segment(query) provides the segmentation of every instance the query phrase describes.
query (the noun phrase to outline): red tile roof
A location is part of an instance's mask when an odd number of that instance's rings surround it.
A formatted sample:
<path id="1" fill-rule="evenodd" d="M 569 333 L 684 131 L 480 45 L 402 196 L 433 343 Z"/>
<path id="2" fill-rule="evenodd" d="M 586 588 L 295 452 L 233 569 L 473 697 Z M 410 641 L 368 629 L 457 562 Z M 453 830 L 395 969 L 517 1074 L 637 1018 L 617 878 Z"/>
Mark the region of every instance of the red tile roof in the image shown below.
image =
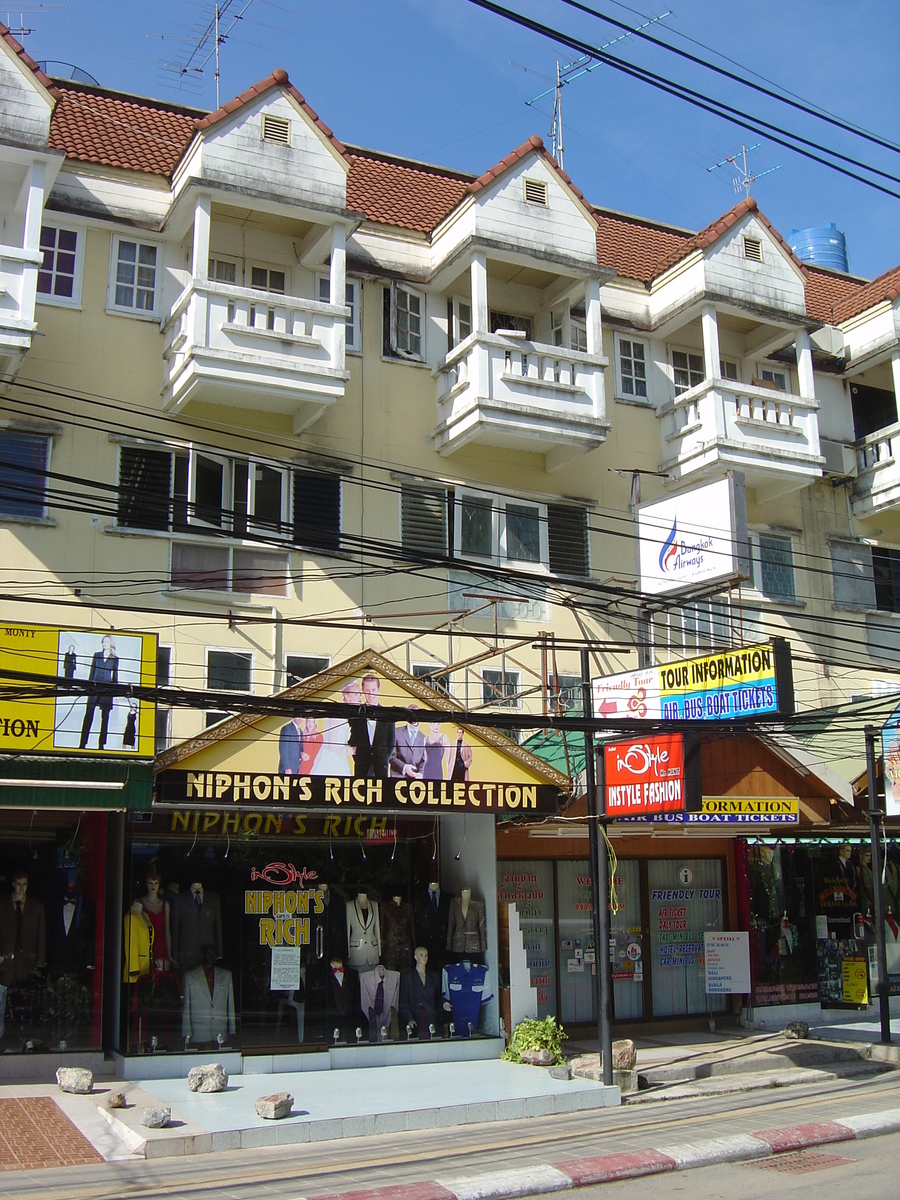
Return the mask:
<path id="1" fill-rule="evenodd" d="M 900 265 L 894 267 L 858 289 L 855 294 L 845 296 L 835 308 L 835 323 L 840 323 L 885 301 L 893 302 L 900 297 Z"/>
<path id="2" fill-rule="evenodd" d="M 664 272 L 684 257 L 696 250 L 704 250 L 713 244 L 732 227 L 737 224 L 749 213 L 754 213 L 756 217 L 767 229 L 775 241 L 779 243 L 785 252 L 798 268 L 803 270 L 803 266 L 783 237 L 759 209 L 757 203 L 752 197 L 748 197 L 723 214 L 691 238 L 681 248 L 674 248 L 668 257 L 660 265 L 658 274 Z"/>
<path id="3" fill-rule="evenodd" d="M 198 114 L 82 85 L 65 83 L 57 85 L 58 100 L 51 119 L 49 145 L 64 152 L 68 158 L 100 165 L 171 177 L 193 136 Z"/>
<path id="4" fill-rule="evenodd" d="M 660 264 L 676 254 L 680 256 L 686 243 L 691 240 L 692 235 L 631 216 L 594 207 L 593 212 L 598 222 L 597 239 L 598 260 L 601 266 L 614 270 L 619 277 L 650 283 L 660 272 Z"/>
<path id="5" fill-rule="evenodd" d="M 866 286 L 867 281 L 829 271 L 812 265 L 805 265 L 806 283 L 806 307 L 810 317 L 828 324 L 836 324 L 838 319 L 837 314 L 846 305 L 852 304 Z"/>
<path id="6" fill-rule="evenodd" d="M 347 185 L 347 207 L 364 214 L 370 220 L 425 234 L 429 233 L 460 204 L 470 190 L 472 177 L 447 172 L 438 168 L 403 160 L 352 147 L 348 151 L 350 170 Z"/>
<path id="7" fill-rule="evenodd" d="M 5 25 L 0 21 L 0 36 L 41 84 L 55 96 L 56 88 L 52 80 L 43 72 L 35 61 L 27 53 L 22 46 L 13 36 Z"/>

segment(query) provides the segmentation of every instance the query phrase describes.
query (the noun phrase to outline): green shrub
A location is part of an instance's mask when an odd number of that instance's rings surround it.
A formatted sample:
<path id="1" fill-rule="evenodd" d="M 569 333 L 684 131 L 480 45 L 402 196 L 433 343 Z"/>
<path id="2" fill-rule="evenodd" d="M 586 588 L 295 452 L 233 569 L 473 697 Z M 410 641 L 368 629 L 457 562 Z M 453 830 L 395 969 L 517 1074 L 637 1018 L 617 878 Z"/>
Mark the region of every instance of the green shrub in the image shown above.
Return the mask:
<path id="1" fill-rule="evenodd" d="M 554 1017 L 550 1016 L 542 1020 L 527 1019 L 516 1025 L 509 1043 L 502 1055 L 503 1060 L 522 1062 L 522 1051 L 547 1050 L 553 1052 L 555 1064 L 565 1063 L 565 1056 L 562 1049 L 562 1042 L 568 1038 L 562 1027 L 558 1025 Z"/>

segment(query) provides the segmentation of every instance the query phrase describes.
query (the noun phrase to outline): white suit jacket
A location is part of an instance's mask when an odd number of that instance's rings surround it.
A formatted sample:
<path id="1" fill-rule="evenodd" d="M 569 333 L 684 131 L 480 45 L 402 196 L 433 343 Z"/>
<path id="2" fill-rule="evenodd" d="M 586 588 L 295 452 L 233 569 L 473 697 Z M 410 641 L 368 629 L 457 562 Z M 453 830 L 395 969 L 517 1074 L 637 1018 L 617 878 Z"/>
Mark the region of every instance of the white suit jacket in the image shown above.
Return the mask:
<path id="1" fill-rule="evenodd" d="M 356 900 L 347 902 L 346 912 L 347 916 L 348 964 L 357 970 L 379 963 L 381 952 L 380 916 L 378 904 L 370 899 L 367 908 L 362 908 Z"/>
<path id="2" fill-rule="evenodd" d="M 187 972 L 183 980 L 184 1002 L 182 1017 L 182 1035 L 191 1037 L 194 1042 L 214 1041 L 218 1035 L 234 1034 L 236 1029 L 232 974 L 225 968 L 215 967 L 212 995 L 207 982 L 203 968 L 199 967 Z"/>

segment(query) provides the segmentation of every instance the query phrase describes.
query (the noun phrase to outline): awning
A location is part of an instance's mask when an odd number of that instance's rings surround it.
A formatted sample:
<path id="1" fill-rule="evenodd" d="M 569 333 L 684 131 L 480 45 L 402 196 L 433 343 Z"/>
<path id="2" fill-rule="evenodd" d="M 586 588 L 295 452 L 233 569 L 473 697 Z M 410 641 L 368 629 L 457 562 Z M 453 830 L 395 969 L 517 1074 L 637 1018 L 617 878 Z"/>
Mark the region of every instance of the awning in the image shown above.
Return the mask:
<path id="1" fill-rule="evenodd" d="M 115 811 L 149 811 L 151 807 L 153 783 L 153 761 L 129 761 L 78 757 L 22 756 L 0 759 L 0 807 L 25 807 L 37 809 L 89 809 Z"/>

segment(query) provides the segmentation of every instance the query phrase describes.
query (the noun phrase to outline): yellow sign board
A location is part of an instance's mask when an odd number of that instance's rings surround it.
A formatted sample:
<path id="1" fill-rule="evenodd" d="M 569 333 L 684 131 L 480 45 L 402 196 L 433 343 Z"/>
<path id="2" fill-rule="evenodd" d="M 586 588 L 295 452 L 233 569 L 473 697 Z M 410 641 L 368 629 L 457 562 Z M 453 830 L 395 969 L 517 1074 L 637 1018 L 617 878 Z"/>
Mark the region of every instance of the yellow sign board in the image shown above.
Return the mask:
<path id="1" fill-rule="evenodd" d="M 863 1006 L 868 1004 L 868 994 L 866 960 L 862 957 L 845 957 L 842 961 L 841 967 L 842 973 L 842 994 L 844 1003 Z"/>
<path id="2" fill-rule="evenodd" d="M 155 747 L 155 705 L 151 702 L 108 693 L 113 686 L 154 687 L 156 680 L 157 638 L 155 634 L 75 629 L 69 627 L 0 623 L 0 752 L 55 753 L 153 758 Z"/>
<path id="3" fill-rule="evenodd" d="M 706 797 L 702 798 L 702 813 L 729 816 L 771 816 L 783 821 L 790 819 L 799 821 L 799 799 L 795 797 Z"/>

